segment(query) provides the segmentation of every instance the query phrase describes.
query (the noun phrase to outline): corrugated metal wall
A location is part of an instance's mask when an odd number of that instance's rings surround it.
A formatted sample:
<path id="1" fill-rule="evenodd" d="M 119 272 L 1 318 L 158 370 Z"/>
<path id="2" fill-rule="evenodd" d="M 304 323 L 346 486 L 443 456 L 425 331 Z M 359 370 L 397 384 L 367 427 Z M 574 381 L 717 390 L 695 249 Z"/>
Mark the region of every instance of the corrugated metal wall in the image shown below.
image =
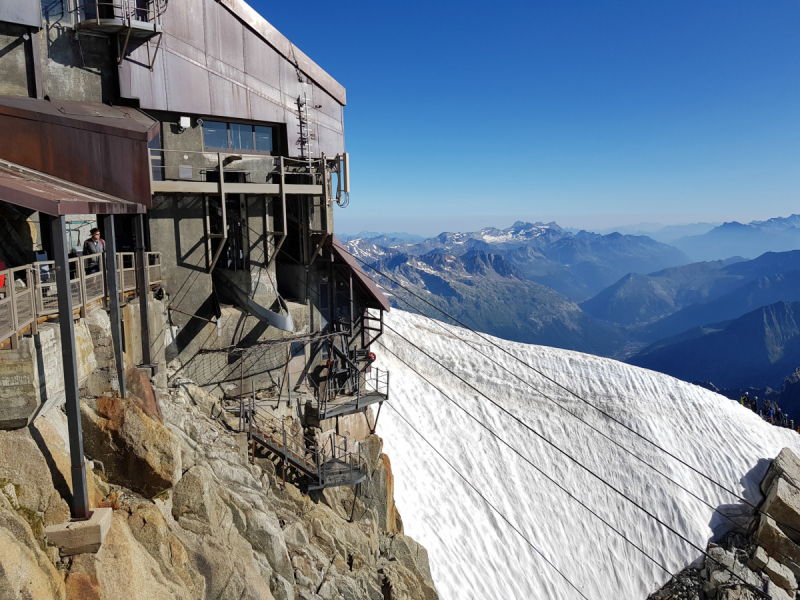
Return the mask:
<path id="1" fill-rule="evenodd" d="M 41 27 L 42 20 L 40 0 L 0 0 L 0 21 L 22 25 L 37 27 Z"/>
<path id="2" fill-rule="evenodd" d="M 312 73 L 300 72 L 290 60 L 264 39 L 264 31 L 258 33 L 217 0 L 171 0 L 163 18 L 164 34 L 152 73 L 147 66 L 147 47 L 143 45 L 131 51 L 120 70 L 120 88 L 122 97 L 139 98 L 140 108 L 228 118 L 287 123 L 289 156 L 299 156 L 296 98 L 305 92 L 309 100 L 311 128 L 317 138 L 312 144 L 312 152 L 317 157 L 321 151 L 330 156 L 344 150 L 343 107 L 344 89 L 272 28 L 272 40 L 287 54 L 300 54 L 291 58 Z M 246 5 L 238 0 L 224 0 L 256 26 L 259 17 Z M 269 24 L 261 20 L 262 31 Z M 155 39 L 149 50 L 154 51 Z"/>

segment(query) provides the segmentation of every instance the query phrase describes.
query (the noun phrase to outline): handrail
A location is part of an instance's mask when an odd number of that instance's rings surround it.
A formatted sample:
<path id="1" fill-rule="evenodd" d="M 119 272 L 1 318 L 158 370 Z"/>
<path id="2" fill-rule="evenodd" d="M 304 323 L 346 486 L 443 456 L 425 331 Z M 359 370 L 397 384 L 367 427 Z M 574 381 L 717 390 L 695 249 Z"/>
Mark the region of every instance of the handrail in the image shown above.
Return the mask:
<path id="1" fill-rule="evenodd" d="M 98 25 L 105 21 L 111 20 L 120 21 L 129 26 L 135 21 L 161 25 L 160 19 L 166 10 L 167 2 L 160 0 L 148 0 L 145 6 L 131 0 L 88 0 L 84 2 L 77 2 L 74 8 L 69 11 L 76 14 L 78 23 L 94 22 Z"/>
<path id="2" fill-rule="evenodd" d="M 283 193 L 304 193 L 323 194 L 328 201 L 331 191 L 328 181 L 331 173 L 338 172 L 341 157 L 299 160 L 294 158 L 243 152 L 232 149 L 221 151 L 188 151 L 157 148 L 150 148 L 148 152 L 152 193 L 182 191 L 197 193 L 222 194 L 214 187 L 224 184 L 260 193 L 279 195 Z M 223 173 L 238 174 L 240 182 L 227 181 Z M 242 189 L 238 189 L 236 193 L 245 193 Z M 285 181 L 293 176 L 295 181 Z M 313 185 L 315 189 L 304 187 Z"/>
<path id="3" fill-rule="evenodd" d="M 281 455 L 284 461 L 293 461 L 316 479 L 312 487 L 321 488 L 333 485 L 348 485 L 366 475 L 365 466 L 361 445 L 357 442 L 350 443 L 349 438 L 332 433 L 320 448 L 315 439 L 303 434 L 297 435 L 289 431 L 284 420 L 262 410 L 250 399 L 247 404 L 247 423 L 240 421 L 242 429 L 247 431 L 250 438 L 257 436 L 264 438 L 268 436 L 276 446 L 274 451 Z M 245 401 L 240 397 L 240 418 L 245 409 Z"/>
<path id="4" fill-rule="evenodd" d="M 37 261 L 32 263 L 0 271 L 0 345 L 10 339 L 12 348 L 16 347 L 19 334 L 29 326 L 35 335 L 38 321 L 58 315 L 57 283 L 54 275 L 55 261 Z M 85 318 L 88 305 L 107 300 L 105 262 L 100 254 L 70 258 L 68 262 L 70 271 L 69 277 L 74 310 L 80 310 L 80 316 Z M 121 297 L 131 293 L 138 293 L 135 277 L 136 264 L 134 253 L 119 253 L 119 288 Z M 161 253 L 150 251 L 147 255 L 148 289 L 162 282 Z"/>

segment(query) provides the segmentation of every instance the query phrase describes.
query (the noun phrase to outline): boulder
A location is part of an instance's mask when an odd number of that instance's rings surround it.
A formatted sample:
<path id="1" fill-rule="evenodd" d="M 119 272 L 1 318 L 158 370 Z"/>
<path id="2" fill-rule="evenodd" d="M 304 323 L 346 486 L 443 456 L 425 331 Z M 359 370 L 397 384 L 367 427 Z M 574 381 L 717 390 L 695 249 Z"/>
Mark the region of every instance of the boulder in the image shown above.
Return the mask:
<path id="1" fill-rule="evenodd" d="M 43 521 L 40 525 L 56 524 L 70 518 L 69 507 L 56 489 L 60 483 L 67 486 L 60 473 L 55 469 L 51 470 L 48 461 L 34 438 L 35 430 L 26 428 L 14 431 L 0 431 L 0 483 L 5 484 L 9 483 L 13 484 L 18 505 L 15 509 L 23 509 L 32 519 L 40 517 Z M 37 535 L 43 535 L 43 529 Z"/>
<path id="2" fill-rule="evenodd" d="M 109 316 L 106 310 L 91 310 L 83 321 L 88 328 L 93 343 L 95 359 L 98 367 L 90 374 L 86 383 L 86 393 L 92 397 L 96 397 L 107 394 L 118 395 L 119 385 Z"/>
<path id="3" fill-rule="evenodd" d="M 64 599 L 63 583 L 61 587 L 55 586 L 55 582 L 42 568 L 41 561 L 37 558 L 37 553 L 18 541 L 8 530 L 0 527 L 0 597 L 12 599 L 39 600 Z"/>
<path id="4" fill-rule="evenodd" d="M 140 544 L 132 533 L 128 524 L 127 514 L 118 510 L 114 515 L 112 524 L 101 550 L 94 556 L 94 560 L 87 558 L 77 564 L 73 563 L 70 575 L 76 572 L 82 572 L 95 576 L 102 599 L 121 598 L 128 600 L 152 600 L 158 598 L 168 598 L 176 600 L 193 600 L 197 597 L 182 585 L 168 578 L 161 568 L 157 560 Z"/>
<path id="5" fill-rule="evenodd" d="M 792 595 L 793 595 L 797 588 L 797 583 L 794 575 L 788 567 L 779 563 L 773 558 L 770 557 L 766 566 L 764 567 L 764 571 L 769 575 L 770 579 Z"/>
<path id="6" fill-rule="evenodd" d="M 790 448 L 783 448 L 775 459 L 771 463 L 761 483 L 761 490 L 764 495 L 768 496 L 775 480 L 781 478 L 792 484 L 796 487 L 800 488 L 800 458 Z"/>
<path id="7" fill-rule="evenodd" d="M 761 509 L 775 519 L 782 531 L 795 543 L 800 543 L 800 488 L 795 487 L 782 478 L 777 478 L 771 486 Z"/>
<path id="8" fill-rule="evenodd" d="M 136 400 L 138 406 L 150 417 L 163 423 L 163 415 L 153 386 L 150 377 L 149 369 L 139 368 L 134 365 L 128 355 L 124 355 L 125 367 L 124 372 L 126 383 L 126 391 L 128 396 Z"/>
<path id="9" fill-rule="evenodd" d="M 748 567 L 754 570 L 759 570 L 764 568 L 768 562 L 769 558 L 764 549 L 759 546 L 755 550 L 753 555 L 748 562 Z"/>
<path id="10" fill-rule="evenodd" d="M 755 535 L 755 540 L 771 554 L 788 558 L 795 562 L 800 563 L 800 548 L 790 539 L 785 535 L 772 518 L 762 513 Z"/>
<path id="11" fill-rule="evenodd" d="M 62 579 L 50 560 L 40 547 L 40 543 L 27 521 L 16 512 L 12 503 L 0 492 L 0 581 L 10 589 L 15 590 L 17 595 L 11 598 L 63 598 L 64 593 Z M 4 597 L 2 593 L 5 588 L 0 584 L 0 598 Z"/>
<path id="12" fill-rule="evenodd" d="M 192 382 L 188 380 L 181 380 L 176 386 L 186 397 L 191 402 L 198 407 L 199 411 L 206 416 L 217 418 L 223 411 L 218 398 L 208 393 Z"/>
<path id="13" fill-rule="evenodd" d="M 170 531 L 169 525 L 159 509 L 153 504 L 144 504 L 136 507 L 128 518 L 128 526 L 132 534 L 137 541 L 158 563 L 164 576 L 175 584 L 185 587 L 192 597 L 202 597 L 205 583 L 204 577 L 191 565 L 187 551 L 181 540 Z"/>
<path id="14" fill-rule="evenodd" d="M 790 594 L 788 593 L 776 583 L 770 580 L 767 582 L 766 591 L 769 596 L 772 600 L 791 600 L 794 598 L 794 594 Z"/>
<path id="15" fill-rule="evenodd" d="M 88 455 L 103 462 L 108 481 L 128 488 L 147 497 L 151 497 L 173 486 L 181 477 L 181 448 L 177 437 L 157 419 L 147 414 L 138 399 L 99 397 L 94 411 L 85 401 L 81 407 L 85 449 Z"/>

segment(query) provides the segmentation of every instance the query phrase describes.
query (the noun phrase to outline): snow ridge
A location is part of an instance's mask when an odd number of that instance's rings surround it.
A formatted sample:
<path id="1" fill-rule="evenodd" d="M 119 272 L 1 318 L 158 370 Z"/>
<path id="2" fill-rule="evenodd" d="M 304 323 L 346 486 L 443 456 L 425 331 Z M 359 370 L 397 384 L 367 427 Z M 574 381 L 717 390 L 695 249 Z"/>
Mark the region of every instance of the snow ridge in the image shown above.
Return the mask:
<path id="1" fill-rule="evenodd" d="M 641 600 L 669 579 L 668 575 L 481 428 L 431 386 L 380 346 L 386 345 L 550 475 L 674 573 L 700 558 L 700 553 L 501 412 L 388 330 L 374 348 L 381 367 L 392 370 L 392 406 L 396 407 L 591 600 Z M 800 453 L 800 436 L 789 430 L 770 426 L 737 403 L 691 384 L 612 360 L 558 349 L 515 343 L 495 338 L 495 342 L 571 389 L 754 504 L 762 500 L 758 485 L 771 459 L 786 445 Z M 391 410 L 383 410 L 378 427 L 395 474 L 395 498 L 407 532 L 427 548 L 436 587 L 442 600 L 579 598 L 578 594 L 517 535 Z M 728 525 L 719 515 L 576 420 L 427 319 L 395 309 L 385 317 L 388 324 L 591 469 L 702 548 Z M 505 367 L 574 412 L 714 506 L 735 511 L 740 501 L 616 424 L 470 332 L 452 327 L 454 334 L 471 341 Z"/>

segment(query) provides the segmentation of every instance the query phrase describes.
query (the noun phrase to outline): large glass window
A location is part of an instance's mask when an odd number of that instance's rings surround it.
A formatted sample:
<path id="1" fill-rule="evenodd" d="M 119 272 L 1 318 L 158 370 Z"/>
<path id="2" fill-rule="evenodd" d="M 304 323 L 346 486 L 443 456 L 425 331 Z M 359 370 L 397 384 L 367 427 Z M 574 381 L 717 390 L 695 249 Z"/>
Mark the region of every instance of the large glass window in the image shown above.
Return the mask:
<path id="1" fill-rule="evenodd" d="M 232 149 L 250 150 L 254 150 L 253 141 L 253 126 L 235 123 L 229 123 L 231 146 Z"/>
<path id="2" fill-rule="evenodd" d="M 208 148 L 218 148 L 225 149 L 229 148 L 228 139 L 227 123 L 222 122 L 208 121 L 203 120 L 203 128 L 204 146 Z"/>
<path id="3" fill-rule="evenodd" d="M 255 139 L 255 148 L 257 151 L 268 152 L 273 152 L 273 127 L 256 126 L 254 127 Z"/>
<path id="4" fill-rule="evenodd" d="M 246 124 L 209 121 L 203 121 L 204 147 L 211 149 L 232 149 L 270 153 L 274 152 L 274 128 L 266 126 L 257 126 Z"/>

